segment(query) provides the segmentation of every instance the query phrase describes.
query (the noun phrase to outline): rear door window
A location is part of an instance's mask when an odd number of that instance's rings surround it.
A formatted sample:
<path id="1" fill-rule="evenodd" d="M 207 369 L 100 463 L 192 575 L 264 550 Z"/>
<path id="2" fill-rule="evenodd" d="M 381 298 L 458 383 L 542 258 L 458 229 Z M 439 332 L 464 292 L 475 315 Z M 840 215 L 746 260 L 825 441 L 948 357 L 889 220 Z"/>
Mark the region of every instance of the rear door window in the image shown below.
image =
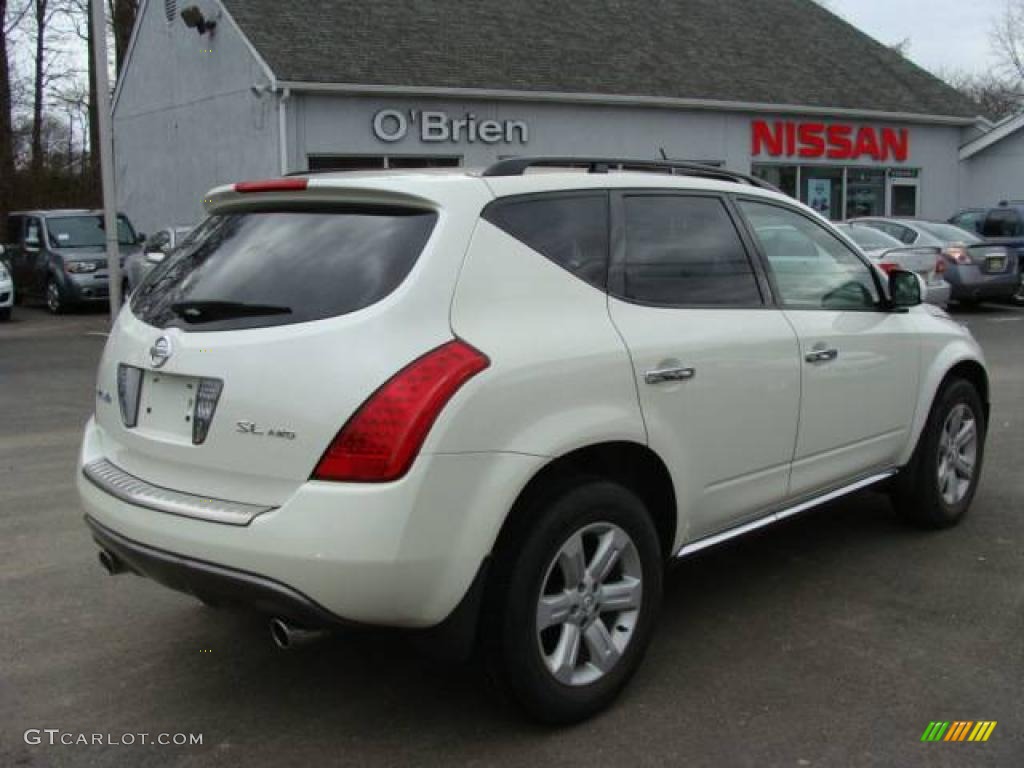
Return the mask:
<path id="1" fill-rule="evenodd" d="M 627 195 L 624 199 L 625 233 L 625 258 L 622 289 L 623 298 L 641 303 L 662 306 L 740 306 L 761 305 L 763 301 L 752 265 L 739 234 L 722 200 L 716 197 L 664 195 Z"/>
<path id="2" fill-rule="evenodd" d="M 505 199 L 489 205 L 483 215 L 485 219 L 582 280 L 602 290 L 606 289 L 609 246 L 608 215 L 608 198 L 606 193 L 592 193 L 568 195 L 546 195 L 538 197 Z"/>
<path id="3" fill-rule="evenodd" d="M 336 317 L 360 310 L 381 300 L 398 287 L 412 269 L 436 225 L 437 213 L 420 209 L 355 207 L 343 209 L 287 211 L 259 211 L 216 215 L 206 220 L 186 243 L 152 271 L 133 296 L 131 310 L 143 321 L 158 328 L 177 327 L 192 331 L 216 331 L 277 326 Z"/>

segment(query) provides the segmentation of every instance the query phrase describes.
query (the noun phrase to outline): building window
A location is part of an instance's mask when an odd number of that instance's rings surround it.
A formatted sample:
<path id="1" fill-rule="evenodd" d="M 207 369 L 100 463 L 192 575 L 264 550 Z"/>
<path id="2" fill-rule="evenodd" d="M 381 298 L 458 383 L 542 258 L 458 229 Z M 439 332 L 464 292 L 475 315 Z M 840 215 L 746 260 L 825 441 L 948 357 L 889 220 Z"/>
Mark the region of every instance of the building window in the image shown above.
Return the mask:
<path id="1" fill-rule="evenodd" d="M 753 169 L 753 175 L 762 179 L 773 185 L 785 194 L 793 198 L 797 198 L 797 166 L 771 165 L 755 165 Z"/>
<path id="2" fill-rule="evenodd" d="M 834 220 L 843 219 L 843 189 L 844 173 L 842 168 L 814 167 L 801 168 L 801 191 L 800 200 L 825 217 Z"/>
<path id="3" fill-rule="evenodd" d="M 455 156 L 375 156 L 353 155 L 311 155 L 307 157 L 309 171 L 336 171 L 431 168 L 461 167 L 461 157 Z"/>
<path id="4" fill-rule="evenodd" d="M 919 174 L 918 169 L 896 168 L 875 168 L 811 165 L 753 164 L 752 174 L 772 184 L 785 194 L 797 199 L 832 220 L 844 220 L 867 216 L 915 216 L 917 211 L 917 181 Z"/>

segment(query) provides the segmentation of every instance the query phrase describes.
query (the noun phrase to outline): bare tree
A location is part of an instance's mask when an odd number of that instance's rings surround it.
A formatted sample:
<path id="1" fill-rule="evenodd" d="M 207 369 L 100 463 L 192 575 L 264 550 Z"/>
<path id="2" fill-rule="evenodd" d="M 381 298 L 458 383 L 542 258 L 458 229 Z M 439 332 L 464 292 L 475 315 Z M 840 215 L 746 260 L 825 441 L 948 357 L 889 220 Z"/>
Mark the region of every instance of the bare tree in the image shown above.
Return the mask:
<path id="1" fill-rule="evenodd" d="M 111 25 L 113 34 L 116 59 L 116 72 L 119 77 L 123 67 L 137 15 L 140 0 L 109 0 Z"/>
<path id="2" fill-rule="evenodd" d="M 10 211 L 13 200 L 14 182 L 14 169 L 13 106 L 11 75 L 8 51 L 8 43 L 11 33 L 24 17 L 28 10 L 28 3 L 21 4 L 0 0 L 0 241 L 6 240 L 7 215 Z"/>
<path id="3" fill-rule="evenodd" d="M 940 70 L 937 75 L 977 105 L 980 114 L 992 120 L 997 121 L 1024 109 L 1024 89 L 1022 83 L 990 71 L 976 74 L 960 70 Z"/>
<path id="4" fill-rule="evenodd" d="M 44 77 L 46 46 L 46 32 L 49 21 L 48 6 L 49 0 L 34 0 L 35 34 L 34 75 L 32 145 L 32 173 L 37 174 L 42 170 L 42 139 L 43 99 L 45 86 Z"/>
<path id="5" fill-rule="evenodd" d="M 33 172 L 37 173 L 42 169 L 44 153 L 42 143 L 45 102 L 51 86 L 74 76 L 74 69 L 68 65 L 64 50 L 59 46 L 51 46 L 52 39 L 63 37 L 52 29 L 52 23 L 57 16 L 67 13 L 67 4 L 62 0 L 33 0 L 34 36 L 32 119 L 33 123 L 32 136 L 31 164 Z"/>
<path id="6" fill-rule="evenodd" d="M 1024 0 L 1006 0 L 1006 5 L 1002 13 L 993 23 L 990 33 L 990 41 L 998 63 L 999 74 L 1020 83 L 1024 81 Z"/>

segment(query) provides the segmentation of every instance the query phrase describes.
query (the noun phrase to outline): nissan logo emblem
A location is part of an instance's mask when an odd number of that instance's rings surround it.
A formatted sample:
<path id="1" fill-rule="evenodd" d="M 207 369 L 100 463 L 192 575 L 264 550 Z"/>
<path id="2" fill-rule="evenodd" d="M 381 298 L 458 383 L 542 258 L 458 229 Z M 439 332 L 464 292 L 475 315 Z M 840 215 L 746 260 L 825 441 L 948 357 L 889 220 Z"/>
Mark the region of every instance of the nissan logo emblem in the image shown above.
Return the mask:
<path id="1" fill-rule="evenodd" d="M 170 339 L 166 336 L 161 336 L 149 350 L 151 361 L 154 367 L 159 368 L 163 366 L 171 356 L 173 352 L 173 347 Z"/>

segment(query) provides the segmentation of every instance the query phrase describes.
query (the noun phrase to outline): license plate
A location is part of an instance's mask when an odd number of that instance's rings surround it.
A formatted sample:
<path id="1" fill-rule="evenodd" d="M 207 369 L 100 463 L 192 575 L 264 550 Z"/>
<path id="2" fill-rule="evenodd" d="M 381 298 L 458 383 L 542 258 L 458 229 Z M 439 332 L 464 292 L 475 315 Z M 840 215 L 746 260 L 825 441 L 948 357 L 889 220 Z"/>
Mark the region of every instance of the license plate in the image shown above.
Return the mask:
<path id="1" fill-rule="evenodd" d="M 192 435 L 192 420 L 199 379 L 194 377 L 171 375 L 147 370 L 143 376 L 137 430 L 165 437 L 176 438 L 191 443 Z"/>
<path id="2" fill-rule="evenodd" d="M 1007 261 L 1005 257 L 989 257 L 986 262 L 988 272 L 1000 272 L 1005 270 Z"/>

